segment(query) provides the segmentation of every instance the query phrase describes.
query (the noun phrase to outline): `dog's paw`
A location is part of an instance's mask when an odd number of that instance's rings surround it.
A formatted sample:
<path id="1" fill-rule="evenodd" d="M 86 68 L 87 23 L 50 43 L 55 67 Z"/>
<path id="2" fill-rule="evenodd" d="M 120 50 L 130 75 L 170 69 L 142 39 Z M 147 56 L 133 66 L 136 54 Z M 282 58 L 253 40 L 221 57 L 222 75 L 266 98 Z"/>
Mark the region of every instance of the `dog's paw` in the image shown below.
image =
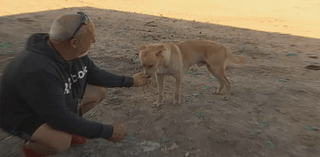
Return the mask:
<path id="1" fill-rule="evenodd" d="M 161 102 L 158 101 L 154 102 L 152 105 L 151 103 L 151 107 L 156 108 L 160 107 L 161 106 Z"/>
<path id="2" fill-rule="evenodd" d="M 223 99 L 223 100 L 227 101 L 231 99 L 227 96 L 226 95 Z"/>
<path id="3" fill-rule="evenodd" d="M 180 101 L 175 100 L 171 103 L 174 105 L 179 105 L 180 103 Z"/>

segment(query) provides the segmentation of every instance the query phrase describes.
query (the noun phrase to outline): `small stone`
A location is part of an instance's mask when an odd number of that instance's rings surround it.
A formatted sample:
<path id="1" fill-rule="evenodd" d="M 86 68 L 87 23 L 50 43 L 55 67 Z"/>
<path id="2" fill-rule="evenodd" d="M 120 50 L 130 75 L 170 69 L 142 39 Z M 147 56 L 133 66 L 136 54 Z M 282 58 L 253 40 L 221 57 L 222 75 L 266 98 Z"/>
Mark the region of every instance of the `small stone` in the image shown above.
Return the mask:
<path id="1" fill-rule="evenodd" d="M 318 56 L 314 55 L 311 55 L 307 57 L 311 58 L 318 59 Z"/>
<path id="2" fill-rule="evenodd" d="M 179 148 L 179 147 L 175 142 L 171 147 L 167 149 L 167 150 L 171 151 L 169 150 L 174 150 Z"/>

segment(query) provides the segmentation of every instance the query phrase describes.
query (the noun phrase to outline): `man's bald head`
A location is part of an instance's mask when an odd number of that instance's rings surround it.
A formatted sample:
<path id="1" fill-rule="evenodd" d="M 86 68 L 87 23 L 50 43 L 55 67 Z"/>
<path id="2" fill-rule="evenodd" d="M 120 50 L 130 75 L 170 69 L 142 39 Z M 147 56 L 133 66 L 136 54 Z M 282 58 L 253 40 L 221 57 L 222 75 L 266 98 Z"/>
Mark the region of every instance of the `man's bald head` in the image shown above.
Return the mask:
<path id="1" fill-rule="evenodd" d="M 79 27 L 83 19 L 83 16 L 78 14 L 67 14 L 61 16 L 54 21 L 51 27 L 49 34 L 50 39 L 55 40 L 53 41 L 61 42 L 66 41 L 70 38 L 71 38 L 77 27 Z M 85 30 L 84 28 L 86 27 L 81 27 L 77 33 L 76 32 L 75 37 L 81 36 L 84 32 Z"/>

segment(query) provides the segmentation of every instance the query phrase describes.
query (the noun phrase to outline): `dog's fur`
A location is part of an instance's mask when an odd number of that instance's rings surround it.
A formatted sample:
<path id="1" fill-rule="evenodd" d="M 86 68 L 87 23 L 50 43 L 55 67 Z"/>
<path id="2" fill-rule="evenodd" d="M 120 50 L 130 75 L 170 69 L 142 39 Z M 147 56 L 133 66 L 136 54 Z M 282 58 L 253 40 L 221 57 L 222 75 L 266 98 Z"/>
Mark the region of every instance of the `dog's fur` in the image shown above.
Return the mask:
<path id="1" fill-rule="evenodd" d="M 182 79 L 185 71 L 189 69 L 192 65 L 196 64 L 200 66 L 206 65 L 210 73 L 218 80 L 220 85 L 218 89 L 216 89 L 216 94 L 220 94 L 225 85 L 227 91 L 224 98 L 228 99 L 230 95 L 230 84 L 227 78 L 226 79 L 225 71 L 227 60 L 228 59 L 234 63 L 239 64 L 243 64 L 243 58 L 235 59 L 232 54 L 230 50 L 225 46 L 221 44 L 215 42 L 202 40 L 194 40 L 190 41 L 187 41 L 175 44 L 175 43 L 166 44 L 142 45 L 139 48 L 139 56 L 141 63 L 144 68 L 144 76 L 149 77 L 156 75 L 158 85 L 159 95 L 158 101 L 153 104 L 158 107 L 162 103 L 164 94 L 163 87 L 164 75 L 170 75 L 176 78 L 176 85 L 175 98 L 173 104 L 180 104 L 180 91 Z"/>

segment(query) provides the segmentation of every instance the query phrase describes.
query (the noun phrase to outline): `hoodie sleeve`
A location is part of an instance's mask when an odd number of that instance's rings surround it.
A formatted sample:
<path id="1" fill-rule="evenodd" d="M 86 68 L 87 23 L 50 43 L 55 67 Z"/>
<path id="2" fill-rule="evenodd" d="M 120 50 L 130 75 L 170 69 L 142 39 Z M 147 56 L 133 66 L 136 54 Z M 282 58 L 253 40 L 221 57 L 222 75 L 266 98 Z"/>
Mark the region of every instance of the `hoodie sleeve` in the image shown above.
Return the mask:
<path id="1" fill-rule="evenodd" d="M 112 136 L 113 132 L 113 125 L 105 125 L 87 120 L 74 113 L 66 107 L 66 98 L 64 94 L 64 83 L 58 80 L 54 75 L 47 72 L 31 72 L 23 75 L 17 85 L 20 97 L 29 105 L 36 114 L 50 126 L 55 129 L 75 134 L 89 138 L 103 138 L 108 139 Z"/>
<path id="2" fill-rule="evenodd" d="M 114 74 L 111 73 L 97 67 L 92 60 L 88 58 L 89 59 L 89 63 L 87 79 L 87 83 L 93 85 L 107 87 L 132 87 L 133 85 L 133 78 L 128 76 L 122 76 Z"/>

